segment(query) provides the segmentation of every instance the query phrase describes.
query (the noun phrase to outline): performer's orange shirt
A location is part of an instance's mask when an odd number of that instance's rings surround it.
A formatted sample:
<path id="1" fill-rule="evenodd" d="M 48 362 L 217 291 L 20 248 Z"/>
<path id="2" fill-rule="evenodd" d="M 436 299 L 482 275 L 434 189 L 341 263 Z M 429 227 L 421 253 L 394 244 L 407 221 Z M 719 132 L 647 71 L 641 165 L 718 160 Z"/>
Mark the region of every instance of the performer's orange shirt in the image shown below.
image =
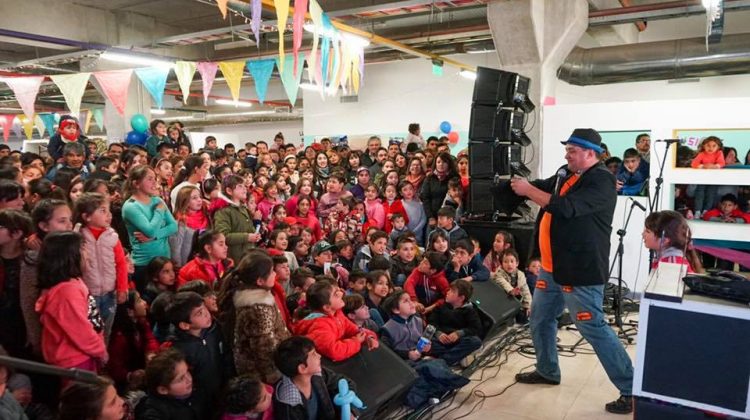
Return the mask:
<path id="1" fill-rule="evenodd" d="M 539 245 L 541 257 L 541 265 L 544 270 L 551 273 L 553 270 L 553 264 L 550 237 L 550 228 L 552 220 L 552 213 L 546 212 L 541 219 L 539 230 Z M 572 185 L 574 185 L 580 178 L 580 174 L 575 174 L 568 179 L 561 187 L 559 195 L 564 196 Z"/>

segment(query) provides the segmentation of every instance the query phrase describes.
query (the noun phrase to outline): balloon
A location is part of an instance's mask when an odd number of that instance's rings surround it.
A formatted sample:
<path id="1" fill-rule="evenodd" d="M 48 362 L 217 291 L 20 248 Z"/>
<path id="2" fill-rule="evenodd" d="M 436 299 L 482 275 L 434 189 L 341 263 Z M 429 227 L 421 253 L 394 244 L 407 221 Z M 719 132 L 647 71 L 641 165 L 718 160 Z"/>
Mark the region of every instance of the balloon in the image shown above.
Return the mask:
<path id="1" fill-rule="evenodd" d="M 136 114 L 131 117 L 131 126 L 133 130 L 139 133 L 144 133 L 148 130 L 149 126 L 148 121 L 144 115 L 140 114 Z"/>
<path id="2" fill-rule="evenodd" d="M 341 378 L 338 383 L 339 394 L 335 395 L 333 400 L 334 404 L 341 407 L 341 416 L 342 420 L 349 420 L 351 417 L 351 406 L 361 409 L 364 408 L 364 404 L 354 392 L 350 390 L 346 379 Z"/>
<path id="3" fill-rule="evenodd" d="M 449 141 L 451 144 L 455 144 L 457 143 L 459 139 L 459 135 L 457 132 L 453 131 L 453 132 L 448 133 L 447 138 L 448 136 Z"/>
<path id="4" fill-rule="evenodd" d="M 145 145 L 147 137 L 147 133 L 137 132 L 135 130 L 128 133 L 126 137 L 126 143 L 130 145 Z"/>
<path id="5" fill-rule="evenodd" d="M 442 121 L 440 125 L 440 130 L 445 134 L 449 134 L 451 131 L 452 127 L 449 121 Z"/>

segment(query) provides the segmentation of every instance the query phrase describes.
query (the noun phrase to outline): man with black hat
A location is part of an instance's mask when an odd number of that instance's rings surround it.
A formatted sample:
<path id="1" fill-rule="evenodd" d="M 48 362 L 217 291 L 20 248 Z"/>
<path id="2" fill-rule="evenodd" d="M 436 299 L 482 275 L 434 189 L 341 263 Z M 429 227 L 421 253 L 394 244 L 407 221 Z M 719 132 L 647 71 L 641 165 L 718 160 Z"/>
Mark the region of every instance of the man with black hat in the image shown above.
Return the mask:
<path id="1" fill-rule="evenodd" d="M 608 280 L 611 225 L 616 204 L 615 178 L 598 159 L 603 150 L 599 133 L 592 129 L 576 129 L 564 144 L 567 164 L 559 169 L 554 177 L 530 182 L 522 178 L 511 179 L 511 187 L 517 195 L 527 197 L 542 207 L 538 219 L 538 237 L 542 269 L 536 284 L 531 311 L 530 327 L 537 361 L 535 371 L 515 375 L 519 383 L 558 385 L 561 378 L 557 350 L 557 318 L 567 306 L 579 332 L 592 345 L 609 378 L 622 394 L 618 399 L 605 405 L 605 409 L 610 413 L 625 414 L 632 412 L 632 391 L 633 369 L 631 360 L 615 333 L 605 320 L 602 306 L 604 286 Z"/>

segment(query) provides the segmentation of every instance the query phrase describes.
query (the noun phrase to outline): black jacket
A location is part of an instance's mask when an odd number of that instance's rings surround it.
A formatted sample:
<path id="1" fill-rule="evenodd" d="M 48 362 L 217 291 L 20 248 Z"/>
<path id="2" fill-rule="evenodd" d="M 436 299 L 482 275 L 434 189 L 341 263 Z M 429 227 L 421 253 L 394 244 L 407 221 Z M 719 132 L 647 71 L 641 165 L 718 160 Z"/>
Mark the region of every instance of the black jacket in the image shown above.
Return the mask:
<path id="1" fill-rule="evenodd" d="M 437 211 L 441 208 L 448 191 L 448 183 L 450 179 L 457 176 L 455 173 L 449 173 L 443 181 L 441 181 L 433 174 L 428 175 L 423 182 L 419 193 L 425 212 L 427 218 L 437 218 Z"/>
<path id="2" fill-rule="evenodd" d="M 190 368 L 194 383 L 193 390 L 193 395 L 203 401 L 208 402 L 207 410 L 219 401 L 221 388 L 232 375 L 232 354 L 224 343 L 222 333 L 215 321 L 211 327 L 203 331 L 201 339 L 182 331 L 176 331 L 175 335 L 169 339 L 173 347 L 181 351 L 185 356 L 186 361 Z M 210 412 L 202 412 L 198 413 L 205 415 L 201 418 L 210 418 Z"/>
<path id="3" fill-rule="evenodd" d="M 438 331 L 448 334 L 458 330 L 460 336 L 478 336 L 482 330 L 482 325 L 477 311 L 470 302 L 461 307 L 454 309 L 451 304 L 445 303 L 434 310 L 429 316 L 429 323 L 435 326 Z"/>
<path id="4" fill-rule="evenodd" d="M 558 192 L 565 179 L 558 180 L 556 175 L 546 179 L 533 181 L 534 186 L 552 195 L 549 204 L 538 214 L 537 227 L 545 213 L 551 213 L 550 240 L 554 270 L 554 281 L 561 285 L 580 286 L 601 285 L 607 283 L 611 227 L 617 199 L 616 182 L 615 178 L 602 163 L 598 163 L 581 174 L 580 180 L 573 184 L 564 196 L 560 196 Z"/>
<path id="5" fill-rule="evenodd" d="M 197 404 L 193 397 L 183 400 L 179 400 L 174 398 L 158 395 L 153 395 L 149 394 L 143 400 L 139 402 L 135 409 L 135 420 L 194 420 L 211 419 L 210 415 L 206 417 L 202 417 L 199 413 L 204 410 L 201 404 Z"/>
<path id="6" fill-rule="evenodd" d="M 321 374 L 311 377 L 312 391 L 317 396 L 318 404 L 317 420 L 336 420 L 340 418 L 340 409 L 333 404 L 333 398 L 338 392 L 338 383 L 341 378 L 347 380 L 349 389 L 356 392 L 356 386 L 350 379 L 323 367 Z M 275 420 L 308 420 L 307 407 L 307 401 L 302 398 L 300 393 L 289 377 L 283 377 L 275 384 L 273 398 L 273 412 Z M 352 412 L 356 413 L 354 407 Z"/>

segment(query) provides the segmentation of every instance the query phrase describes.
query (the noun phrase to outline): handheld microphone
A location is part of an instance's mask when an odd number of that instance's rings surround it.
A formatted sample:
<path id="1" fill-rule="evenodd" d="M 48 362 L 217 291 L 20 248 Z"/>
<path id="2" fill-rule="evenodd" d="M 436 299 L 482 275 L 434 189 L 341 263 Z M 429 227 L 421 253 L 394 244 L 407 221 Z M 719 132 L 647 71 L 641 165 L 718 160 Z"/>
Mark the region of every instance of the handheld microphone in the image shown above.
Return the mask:
<path id="1" fill-rule="evenodd" d="M 682 140 L 678 139 L 661 139 L 663 140 L 658 140 L 655 142 L 663 142 L 668 144 L 677 143 L 678 143 Z"/>
<path id="2" fill-rule="evenodd" d="M 557 179 L 556 180 L 554 191 L 556 193 L 558 192 L 558 188 L 560 184 L 560 181 L 568 176 L 568 172 L 566 168 L 563 167 L 558 170 L 556 174 Z"/>
<path id="3" fill-rule="evenodd" d="M 636 206 L 639 208 L 643 211 L 646 212 L 646 209 L 644 205 L 635 200 L 632 197 L 628 199 L 632 202 L 633 207 L 634 206 Z"/>

